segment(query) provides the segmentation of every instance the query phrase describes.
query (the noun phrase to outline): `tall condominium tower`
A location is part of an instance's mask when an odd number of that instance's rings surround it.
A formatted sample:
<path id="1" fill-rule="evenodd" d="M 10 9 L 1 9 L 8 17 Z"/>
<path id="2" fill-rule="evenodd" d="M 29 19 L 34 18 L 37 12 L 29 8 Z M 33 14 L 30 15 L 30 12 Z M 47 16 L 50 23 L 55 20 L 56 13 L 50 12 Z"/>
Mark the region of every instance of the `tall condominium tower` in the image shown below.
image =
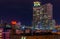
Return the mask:
<path id="1" fill-rule="evenodd" d="M 39 1 L 35 1 L 37 2 L 34 2 L 33 11 L 33 23 L 32 23 L 34 27 L 38 27 L 42 28 L 41 27 L 44 29 L 48 29 L 46 28 L 50 26 L 49 24 L 50 22 L 48 21 L 53 19 L 53 15 L 52 11 L 54 11 L 52 9 L 53 7 L 51 3 L 46 4 L 42 5 L 41 4 Z M 39 25 L 40 26 L 38 26 L 38 25 Z"/>
<path id="2" fill-rule="evenodd" d="M 39 17 L 40 19 L 40 3 L 41 2 L 37 1 L 35 3 L 34 1 L 33 12 L 33 26 L 36 26 L 38 22 L 39 21 L 40 21 Z"/>

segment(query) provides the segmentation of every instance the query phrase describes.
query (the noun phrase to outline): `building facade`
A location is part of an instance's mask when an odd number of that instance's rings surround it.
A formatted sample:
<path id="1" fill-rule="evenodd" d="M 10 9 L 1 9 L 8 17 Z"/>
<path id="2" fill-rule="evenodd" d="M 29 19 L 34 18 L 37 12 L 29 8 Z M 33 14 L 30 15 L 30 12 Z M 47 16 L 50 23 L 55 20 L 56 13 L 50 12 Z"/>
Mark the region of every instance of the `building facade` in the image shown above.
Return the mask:
<path id="1" fill-rule="evenodd" d="M 35 3 L 34 1 L 33 12 L 33 26 L 36 26 L 38 22 L 39 21 L 40 21 L 39 17 L 40 19 L 40 3 L 41 2 L 37 1 Z"/>
<path id="2" fill-rule="evenodd" d="M 50 29 L 51 27 L 50 27 L 52 25 L 50 24 L 51 22 L 50 21 L 52 21 L 53 24 L 52 24 L 53 26 L 55 26 L 53 25 L 54 23 L 52 20 L 53 20 L 53 12 L 52 12 L 54 10 L 52 9 L 53 8 L 53 5 L 51 3 L 45 4 L 44 5 L 41 5 L 40 2 L 37 2 L 37 4 L 36 4 L 36 2 L 34 2 L 34 6 L 33 6 L 33 22 L 32 24 L 35 28 L 39 28 L 45 30 L 45 29 Z M 36 6 L 37 5 L 37 6 Z"/>

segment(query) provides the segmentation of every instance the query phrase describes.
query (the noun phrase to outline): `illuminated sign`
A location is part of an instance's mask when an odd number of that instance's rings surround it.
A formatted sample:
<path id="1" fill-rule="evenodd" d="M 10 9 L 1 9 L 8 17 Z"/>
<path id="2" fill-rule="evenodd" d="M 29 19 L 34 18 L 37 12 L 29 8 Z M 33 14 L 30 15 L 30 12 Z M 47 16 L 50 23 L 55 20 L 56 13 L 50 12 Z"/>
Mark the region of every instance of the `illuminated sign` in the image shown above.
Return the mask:
<path id="1" fill-rule="evenodd" d="M 34 2 L 34 6 L 40 6 L 40 2 L 36 1 L 38 2 Z"/>
<path id="2" fill-rule="evenodd" d="M 14 25 L 16 24 L 16 21 L 11 21 L 11 24 Z"/>

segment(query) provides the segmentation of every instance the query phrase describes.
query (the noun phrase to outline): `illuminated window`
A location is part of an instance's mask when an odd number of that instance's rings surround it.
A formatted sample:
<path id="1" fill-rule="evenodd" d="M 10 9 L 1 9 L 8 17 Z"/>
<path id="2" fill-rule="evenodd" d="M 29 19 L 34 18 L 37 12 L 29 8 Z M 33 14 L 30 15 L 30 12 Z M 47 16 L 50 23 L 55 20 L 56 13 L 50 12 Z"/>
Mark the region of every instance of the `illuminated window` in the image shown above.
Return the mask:
<path id="1" fill-rule="evenodd" d="M 11 26 L 10 25 L 6 25 L 6 28 L 11 28 Z"/>
<path id="2" fill-rule="evenodd" d="M 54 27 L 50 27 L 51 31 L 53 28 Z"/>
<path id="3" fill-rule="evenodd" d="M 47 18 L 49 16 L 45 15 L 44 14 L 44 18 Z"/>
<path id="4" fill-rule="evenodd" d="M 36 14 L 39 15 L 41 14 Z"/>
<path id="5" fill-rule="evenodd" d="M 37 13 L 41 12 L 39 11 L 41 10 L 37 10 Z"/>
<path id="6" fill-rule="evenodd" d="M 41 10 L 40 13 L 41 14 L 42 14 Z"/>

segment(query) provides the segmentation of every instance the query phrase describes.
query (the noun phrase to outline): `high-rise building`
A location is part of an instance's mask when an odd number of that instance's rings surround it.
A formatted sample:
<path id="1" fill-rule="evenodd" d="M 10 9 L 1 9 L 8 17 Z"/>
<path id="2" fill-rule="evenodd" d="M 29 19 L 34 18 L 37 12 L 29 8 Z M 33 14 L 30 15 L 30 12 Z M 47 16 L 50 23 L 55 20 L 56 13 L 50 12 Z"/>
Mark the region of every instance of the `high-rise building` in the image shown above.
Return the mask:
<path id="1" fill-rule="evenodd" d="M 54 30 L 55 28 L 55 24 L 56 24 L 55 20 L 49 20 L 49 22 L 50 30 Z"/>
<path id="2" fill-rule="evenodd" d="M 53 12 L 52 14 L 52 6 L 53 8 L 52 4 L 48 3 L 49 4 L 45 4 L 40 7 L 40 23 L 42 27 L 43 30 L 46 30 L 44 29 L 49 30 L 50 28 L 50 26 L 49 23 L 50 25 L 49 20 L 51 20 L 52 22 L 53 17 L 52 16 Z"/>
<path id="3" fill-rule="evenodd" d="M 34 1 L 33 12 L 33 26 L 35 26 L 36 25 L 38 21 L 40 21 L 39 17 L 40 19 L 40 3 L 41 2 L 37 1 L 35 3 Z"/>
<path id="4" fill-rule="evenodd" d="M 53 18 L 53 12 L 52 14 L 53 9 L 52 11 L 53 5 L 50 3 L 42 5 L 41 4 L 39 1 L 35 1 L 37 2 L 34 2 L 33 11 L 33 23 L 32 23 L 34 27 L 36 27 L 41 28 L 45 30 L 46 29 L 50 29 L 49 22 L 49 20 L 52 20 Z M 48 26 L 49 28 L 47 28 Z"/>

